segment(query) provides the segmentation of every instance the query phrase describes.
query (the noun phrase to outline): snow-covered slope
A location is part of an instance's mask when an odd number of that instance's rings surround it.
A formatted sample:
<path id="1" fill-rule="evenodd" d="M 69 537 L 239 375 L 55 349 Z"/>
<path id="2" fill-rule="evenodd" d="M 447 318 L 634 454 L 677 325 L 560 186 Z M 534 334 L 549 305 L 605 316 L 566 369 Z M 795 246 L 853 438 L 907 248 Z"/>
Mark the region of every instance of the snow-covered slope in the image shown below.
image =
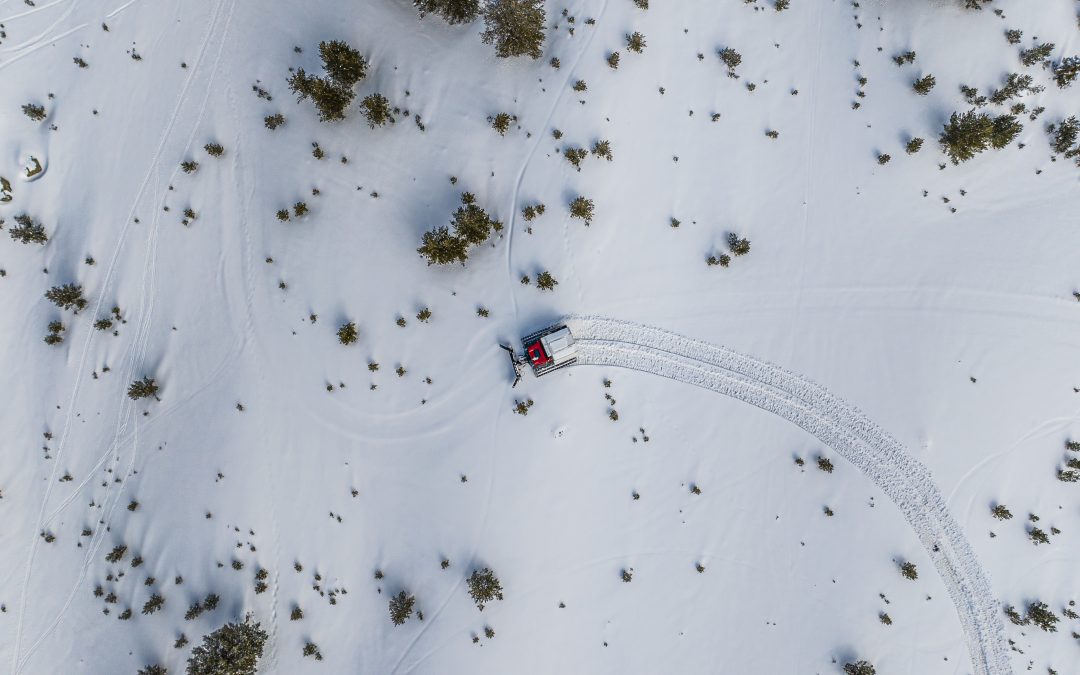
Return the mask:
<path id="1" fill-rule="evenodd" d="M 1080 52 L 1073 0 L 995 0 L 979 12 L 950 1 L 796 0 L 782 13 L 767 2 L 683 0 L 639 10 L 631 0 L 550 1 L 544 59 L 499 60 L 477 37 L 481 23 L 452 27 L 400 0 L 289 3 L 0 0 L 0 173 L 13 187 L 0 212 L 6 230 L 24 213 L 46 226 L 46 246 L 0 241 L 0 369 L 7 394 L 0 415 L 0 669 L 14 673 L 130 673 L 156 662 L 178 673 L 202 635 L 249 612 L 269 631 L 263 673 L 834 673 L 860 657 L 884 673 L 971 673 L 979 662 L 956 590 L 888 491 L 809 432 L 743 401 L 615 365 L 570 368 L 514 388 L 502 343 L 570 314 L 609 316 L 725 346 L 813 381 L 872 420 L 930 473 L 998 606 L 1013 671 L 1080 671 L 1080 623 L 1062 612 L 1080 593 L 1080 488 L 1055 478 L 1080 430 L 1078 167 L 1051 154 L 1044 126 L 1080 112 L 1080 97 L 1017 59 L 1019 48 L 1053 41 L 1055 59 Z M 1046 90 L 1020 100 L 1045 110 L 1010 147 L 953 167 L 935 141 L 950 112 L 967 110 L 960 84 L 991 92 L 1009 72 L 1030 72 Z M 310 103 L 296 104 L 285 83 L 291 66 L 317 72 L 319 40 L 350 42 L 372 63 L 357 98 L 379 91 L 401 110 L 393 125 L 370 130 L 353 104 L 344 123 L 320 124 Z M 415 251 L 423 232 L 448 221 L 464 190 L 507 227 L 463 267 L 428 267 Z M 485 565 L 499 574 L 506 597 L 477 612 L 464 577 Z M 1023 609 L 1038 599 L 1061 617 L 1055 634 L 1009 623 L 999 605 Z M 90 305 L 75 316 L 42 297 L 51 286 L 81 283 Z M 392 626 L 386 601 L 404 588 L 424 617 Z M 560 151 L 609 139 L 613 161 L 589 156 L 577 172 Z M 711 267 L 730 231 L 752 240 L 751 254 Z M 131 401 L 126 387 L 145 375 L 158 380 L 160 401 Z M 567 203 L 582 194 L 596 203 L 590 226 L 568 216 Z M 716 51 L 729 46 L 742 53 L 738 79 L 728 77 Z M 220 607 L 189 622 L 186 609 L 212 592 Z M 518 280 L 547 270 L 560 282 L 551 293 Z M 334 332 L 349 320 L 360 329 L 356 345 L 340 346 Z M 310 213 L 279 223 L 274 213 L 300 200 Z M 500 111 L 518 118 L 503 137 L 487 121 Z M 909 83 L 932 72 L 938 85 L 924 98 Z M 52 320 L 66 325 L 62 345 L 42 342 Z M 92 328 L 116 306 L 122 319 L 106 332 Z M 626 33 L 644 34 L 643 54 L 626 51 Z M 157 614 L 139 613 L 154 592 L 167 601 Z M 525 223 L 519 209 L 539 202 L 546 213 Z M 30 121 L 22 105 L 44 105 L 46 120 Z M 1026 530 L 1045 529 L 1051 543 L 1034 547 Z M 117 544 L 129 547 L 119 565 L 104 559 Z M 1005 503 L 1016 517 L 999 523 L 990 514 Z M 919 154 L 904 153 L 911 136 L 927 139 Z M 263 118 L 279 112 L 287 122 L 271 132 Z M 901 562 L 917 564 L 916 581 L 899 575 Z M 897 67 L 891 57 L 911 49 L 916 61 Z M 1023 29 L 1021 45 L 1007 44 L 1005 29 Z M 45 171 L 26 179 L 35 157 Z M 316 643 L 321 662 L 301 652 Z"/>

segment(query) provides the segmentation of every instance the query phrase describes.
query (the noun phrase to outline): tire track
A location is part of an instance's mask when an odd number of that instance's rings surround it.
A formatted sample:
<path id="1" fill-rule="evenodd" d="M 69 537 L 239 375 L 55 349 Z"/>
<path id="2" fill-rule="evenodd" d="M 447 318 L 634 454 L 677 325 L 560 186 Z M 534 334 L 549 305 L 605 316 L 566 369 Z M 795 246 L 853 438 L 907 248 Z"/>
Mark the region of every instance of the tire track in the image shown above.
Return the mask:
<path id="1" fill-rule="evenodd" d="M 512 247 L 520 188 L 528 168 L 539 146 L 547 136 L 542 132 L 547 127 L 554 115 L 567 89 L 573 74 L 596 34 L 595 25 L 590 31 L 584 45 L 579 51 L 573 64 L 566 70 L 567 74 L 555 97 L 542 125 L 536 134 L 536 139 L 521 165 L 515 182 L 511 200 L 508 225 L 506 253 L 506 268 L 508 280 L 513 281 L 512 264 Z M 515 292 L 511 289 L 511 297 L 514 316 L 518 312 Z M 609 0 L 605 0 L 597 19 L 597 25 L 606 11 Z M 516 287 L 512 283 L 508 285 L 512 289 Z"/>
<path id="2" fill-rule="evenodd" d="M 918 536 L 948 590 L 963 629 L 974 672 L 978 675 L 1003 675 L 1012 671 L 998 602 L 974 552 L 948 508 L 928 469 L 906 453 L 903 446 L 860 412 L 819 385 L 769 363 L 723 348 L 656 329 L 621 321 L 590 317 L 574 317 L 567 321 L 578 340 L 580 365 L 608 365 L 648 372 L 725 394 L 781 416 L 806 430 L 860 469 L 895 503 Z"/>

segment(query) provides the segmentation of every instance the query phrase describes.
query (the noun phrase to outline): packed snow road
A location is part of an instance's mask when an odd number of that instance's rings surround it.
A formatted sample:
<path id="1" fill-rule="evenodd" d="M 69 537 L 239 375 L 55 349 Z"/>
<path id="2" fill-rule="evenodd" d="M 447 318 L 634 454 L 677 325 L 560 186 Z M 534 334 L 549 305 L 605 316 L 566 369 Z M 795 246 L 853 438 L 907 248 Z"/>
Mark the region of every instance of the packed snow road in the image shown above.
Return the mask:
<path id="1" fill-rule="evenodd" d="M 974 672 L 978 675 L 1002 675 L 1011 671 L 999 604 L 974 552 L 950 512 L 928 469 L 905 452 L 900 444 L 854 407 L 816 384 L 771 364 L 730 350 L 651 327 L 610 319 L 582 316 L 567 320 L 578 346 L 578 365 L 602 365 L 628 368 L 699 386 L 744 401 L 795 423 L 859 468 L 896 504 L 928 552 L 948 590 L 962 625 Z"/>

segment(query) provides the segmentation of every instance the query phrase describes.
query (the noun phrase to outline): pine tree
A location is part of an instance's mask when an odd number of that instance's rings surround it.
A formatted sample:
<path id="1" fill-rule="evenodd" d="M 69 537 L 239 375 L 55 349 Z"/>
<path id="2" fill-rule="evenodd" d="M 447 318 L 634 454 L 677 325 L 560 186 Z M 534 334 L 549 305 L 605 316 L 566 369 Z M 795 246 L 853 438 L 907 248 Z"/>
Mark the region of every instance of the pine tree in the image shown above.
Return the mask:
<path id="1" fill-rule="evenodd" d="M 718 51 L 718 55 L 720 59 L 727 67 L 729 77 L 737 78 L 736 69 L 741 63 L 743 57 L 736 50 L 730 47 L 726 47 Z"/>
<path id="2" fill-rule="evenodd" d="M 924 139 L 917 137 L 909 140 L 905 147 L 907 154 L 913 154 L 918 153 L 924 143 Z"/>
<path id="3" fill-rule="evenodd" d="M 1024 66 L 1030 67 L 1042 62 L 1047 62 L 1056 45 L 1053 43 L 1044 43 L 1028 49 L 1021 50 L 1020 55 L 1020 59 Z"/>
<path id="4" fill-rule="evenodd" d="M 467 580 L 469 594 L 478 607 L 482 611 L 486 603 L 496 600 L 503 600 L 503 589 L 500 582 L 491 569 L 487 568 L 480 570 L 474 570 Z"/>
<path id="5" fill-rule="evenodd" d="M 601 140 L 595 142 L 591 151 L 594 156 L 601 157 L 609 161 L 613 161 L 613 154 L 612 154 L 610 141 L 606 140 Z"/>
<path id="6" fill-rule="evenodd" d="M 394 120 L 391 114 L 391 107 L 388 99 L 380 93 L 373 93 L 364 98 L 361 103 L 361 107 L 370 129 L 374 129 L 377 126 L 383 126 L 389 122 L 393 122 Z"/>
<path id="7" fill-rule="evenodd" d="M 144 605 L 142 609 L 142 614 L 147 615 L 155 613 L 163 607 L 165 603 L 165 597 L 155 593 L 151 597 Z"/>
<path id="8" fill-rule="evenodd" d="M 33 121 L 41 121 L 45 119 L 46 115 L 46 111 L 44 107 L 40 105 L 28 103 L 22 106 L 22 110 L 25 115 Z"/>
<path id="9" fill-rule="evenodd" d="M 916 580 L 918 577 L 917 569 L 915 564 L 910 562 L 905 562 L 900 565 L 900 573 L 907 579 L 912 580 Z"/>
<path id="10" fill-rule="evenodd" d="M 1056 624 L 1060 618 L 1050 610 L 1044 602 L 1036 601 L 1028 606 L 1026 614 L 1026 619 L 1046 632 L 1056 632 Z"/>
<path id="11" fill-rule="evenodd" d="M 537 275 L 536 283 L 537 282 L 538 289 L 552 291 L 558 285 L 558 281 L 547 271 L 544 271 Z"/>
<path id="12" fill-rule="evenodd" d="M 134 400 L 150 397 L 157 399 L 157 394 L 159 388 L 154 379 L 145 376 L 140 380 L 136 380 L 130 384 L 127 392 L 129 397 Z"/>
<path id="13" fill-rule="evenodd" d="M 1080 74 L 1080 57 L 1076 56 L 1064 58 L 1054 66 L 1053 71 L 1054 78 L 1056 83 L 1059 88 L 1068 88 L 1072 83 Z"/>
<path id="14" fill-rule="evenodd" d="M 344 324 L 338 329 L 337 334 L 340 344 L 345 345 L 349 345 L 355 343 L 358 338 L 358 331 L 355 322 L 349 322 Z"/>
<path id="15" fill-rule="evenodd" d="M 1023 125 L 1018 122 L 1016 116 L 1012 115 L 1001 115 L 993 119 L 993 128 L 990 140 L 990 145 L 996 149 L 1001 149 L 1009 145 L 1023 129 Z"/>
<path id="16" fill-rule="evenodd" d="M 921 78 L 915 80 L 912 85 L 914 91 L 920 95 L 925 96 L 932 90 L 936 83 L 936 79 L 931 73 Z"/>
<path id="17" fill-rule="evenodd" d="M 846 663 L 843 668 L 846 675 L 876 675 L 876 670 L 872 664 L 864 660 L 860 660 L 853 663 Z"/>
<path id="18" fill-rule="evenodd" d="M 83 297 L 81 285 L 69 283 L 61 286 L 56 286 L 49 289 L 45 294 L 46 298 L 62 309 L 71 309 L 73 306 L 77 311 L 86 308 L 87 302 Z"/>
<path id="19" fill-rule="evenodd" d="M 106 561 L 112 563 L 116 563 L 122 560 L 127 551 L 127 547 L 123 545 L 117 545 L 105 557 Z"/>
<path id="20" fill-rule="evenodd" d="M 994 518 L 1004 521 L 1012 518 L 1014 516 L 1005 505 L 998 504 L 991 509 L 991 513 Z"/>
<path id="21" fill-rule="evenodd" d="M 492 231 L 498 232 L 502 230 L 503 224 L 490 218 L 485 210 L 476 205 L 475 196 L 470 193 L 466 192 L 461 195 L 461 205 L 455 212 L 451 222 L 456 236 L 471 245 L 478 246 L 486 242 L 491 235 Z"/>
<path id="22" fill-rule="evenodd" d="M 138 671 L 136 675 L 167 675 L 168 673 L 167 669 L 160 665 L 148 665 Z"/>
<path id="23" fill-rule="evenodd" d="M 350 88 L 366 76 L 368 63 L 357 50 L 342 41 L 322 41 L 319 46 L 319 53 L 324 65 L 324 69 L 330 79 L 340 86 Z"/>
<path id="24" fill-rule="evenodd" d="M 1030 621 L 1020 616 L 1013 606 L 1009 605 L 1004 607 L 1003 611 L 1009 619 L 1014 625 L 1026 625 L 1030 623 Z"/>
<path id="25" fill-rule="evenodd" d="M 751 246 L 749 240 L 744 238 L 740 238 L 736 233 L 728 233 L 727 238 L 728 245 L 731 250 L 733 255 L 738 256 L 747 255 L 750 251 Z"/>
<path id="26" fill-rule="evenodd" d="M 493 128 L 501 135 L 505 135 L 508 130 L 509 130 L 511 122 L 516 120 L 516 116 L 512 116 L 507 113 L 504 112 L 496 114 L 495 116 L 489 118 L 489 122 Z"/>
<path id="27" fill-rule="evenodd" d="M 589 226 L 594 216 L 594 204 L 592 200 L 579 195 L 569 204 L 570 213 L 572 217 L 584 220 L 586 225 Z"/>
<path id="28" fill-rule="evenodd" d="M 278 113 L 264 117 L 264 126 L 270 130 L 275 130 L 286 122 L 284 115 Z"/>
<path id="29" fill-rule="evenodd" d="M 1053 135 L 1051 143 L 1051 148 L 1055 153 L 1064 154 L 1069 157 L 1077 152 L 1070 150 L 1080 134 L 1080 120 L 1075 116 L 1070 116 L 1057 125 L 1052 124 L 1047 127 L 1047 132 Z"/>
<path id="30" fill-rule="evenodd" d="M 543 0 L 488 0 L 483 10 L 485 29 L 482 34 L 482 41 L 486 44 L 494 44 L 497 57 L 504 58 L 526 55 L 534 59 L 541 59 L 544 36 L 544 23 L 546 15 Z"/>
<path id="31" fill-rule="evenodd" d="M 475 20 L 479 14 L 480 8 L 479 0 L 414 0 L 414 4 L 418 10 L 421 18 L 430 13 L 439 15 L 449 24 L 469 23 Z"/>
<path id="32" fill-rule="evenodd" d="M 250 616 L 241 623 L 228 623 L 203 638 L 202 644 L 194 648 L 187 662 L 187 675 L 254 675 L 268 635 L 257 622 L 252 623 Z"/>
<path id="33" fill-rule="evenodd" d="M 18 226 L 10 228 L 9 231 L 11 238 L 24 244 L 36 243 L 44 245 L 48 241 L 48 237 L 43 226 L 35 222 L 27 214 L 20 214 L 14 218 Z"/>
<path id="34" fill-rule="evenodd" d="M 1011 73 L 1007 77 L 1006 81 L 1002 88 L 994 91 L 989 97 L 990 102 L 1001 105 L 1014 98 L 1018 98 L 1026 94 L 1032 94 L 1039 93 L 1045 89 L 1042 86 L 1034 85 L 1034 79 L 1031 75 Z"/>
<path id="35" fill-rule="evenodd" d="M 989 145 L 995 131 L 993 119 L 987 114 L 970 111 L 963 113 L 952 113 L 950 120 L 944 127 L 939 139 L 942 149 L 955 165 L 970 160 L 977 154 L 983 152 Z"/>
<path id="36" fill-rule="evenodd" d="M 344 120 L 345 116 L 345 109 L 351 104 L 355 97 L 354 93 L 351 89 L 334 82 L 328 78 L 307 75 L 303 68 L 298 68 L 294 74 L 288 80 L 290 90 L 297 95 L 297 101 L 301 102 L 309 98 L 314 102 L 319 112 L 319 119 L 324 122 Z"/>
<path id="37" fill-rule="evenodd" d="M 389 604 L 389 610 L 392 623 L 396 626 L 404 624 L 411 616 L 415 602 L 415 597 L 407 594 L 403 589 L 398 595 L 390 599 Z"/>
<path id="38" fill-rule="evenodd" d="M 444 265 L 458 262 L 464 265 L 468 258 L 468 243 L 456 236 L 450 233 L 449 228 L 441 226 L 423 234 L 422 244 L 416 251 L 426 259 L 429 265 L 435 264 Z"/>

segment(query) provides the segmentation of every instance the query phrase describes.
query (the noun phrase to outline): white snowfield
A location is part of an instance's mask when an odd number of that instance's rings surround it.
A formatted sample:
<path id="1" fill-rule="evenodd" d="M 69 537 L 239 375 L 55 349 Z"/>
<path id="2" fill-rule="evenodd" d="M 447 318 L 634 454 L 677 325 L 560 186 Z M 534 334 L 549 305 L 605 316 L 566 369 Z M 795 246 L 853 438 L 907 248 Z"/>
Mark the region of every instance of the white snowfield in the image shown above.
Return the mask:
<path id="1" fill-rule="evenodd" d="M 854 407 L 818 385 L 777 366 L 737 352 L 652 327 L 602 317 L 580 316 L 566 321 L 576 339 L 579 353 L 577 364 L 621 367 L 651 373 L 711 390 L 751 404 L 785 418 L 810 433 L 859 468 L 896 504 L 926 549 L 951 596 L 963 628 L 974 672 L 979 675 L 998 675 L 1012 672 L 1008 659 L 1007 644 L 999 606 L 986 575 L 926 467 L 908 455 L 902 445 Z"/>

